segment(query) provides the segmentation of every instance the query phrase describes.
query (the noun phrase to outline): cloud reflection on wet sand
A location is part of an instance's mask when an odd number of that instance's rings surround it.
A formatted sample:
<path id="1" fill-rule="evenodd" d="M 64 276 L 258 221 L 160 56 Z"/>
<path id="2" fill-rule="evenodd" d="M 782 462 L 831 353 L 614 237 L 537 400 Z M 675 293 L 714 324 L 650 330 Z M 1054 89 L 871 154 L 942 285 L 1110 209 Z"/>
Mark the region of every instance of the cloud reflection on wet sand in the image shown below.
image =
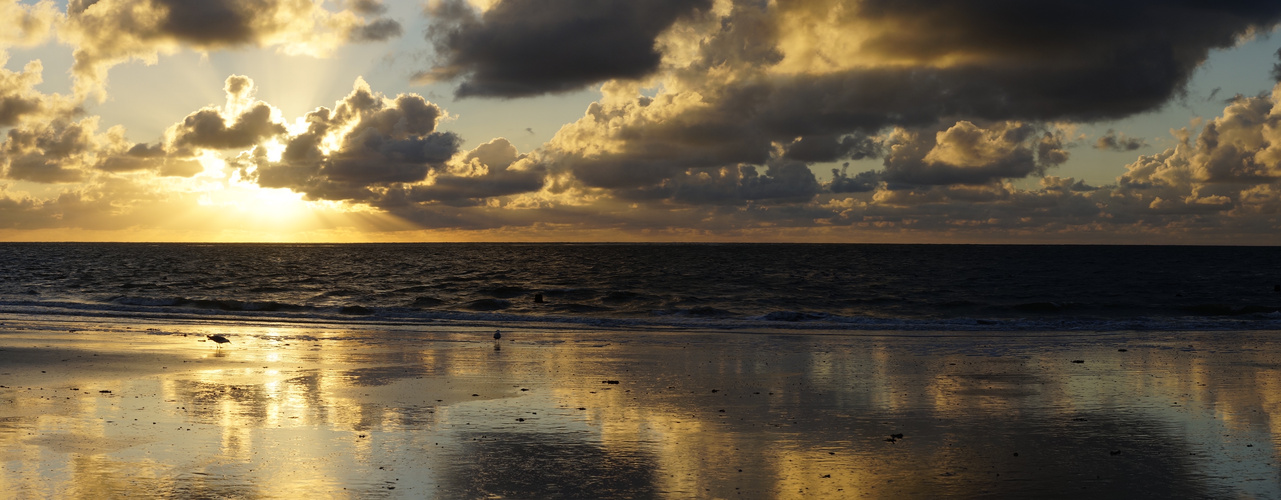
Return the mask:
<path id="1" fill-rule="evenodd" d="M 219 326 L 234 342 L 221 350 L 195 340 L 207 327 L 166 325 L 150 333 L 106 323 L 74 335 L 9 323 L 0 342 L 0 480 L 14 496 L 414 497 L 726 497 L 1145 496 L 1281 495 L 1277 450 L 1281 442 L 1281 352 L 1259 332 L 1067 334 L 813 335 L 511 331 L 496 350 L 486 331 L 359 331 L 301 327 Z"/>

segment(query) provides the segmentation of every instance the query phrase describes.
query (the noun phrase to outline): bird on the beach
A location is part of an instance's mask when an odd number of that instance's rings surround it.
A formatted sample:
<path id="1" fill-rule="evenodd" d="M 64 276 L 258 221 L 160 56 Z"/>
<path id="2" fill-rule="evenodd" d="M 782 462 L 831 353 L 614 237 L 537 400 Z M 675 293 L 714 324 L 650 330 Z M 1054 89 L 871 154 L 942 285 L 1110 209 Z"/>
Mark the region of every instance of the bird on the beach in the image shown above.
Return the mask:
<path id="1" fill-rule="evenodd" d="M 493 337 L 495 340 L 499 340 L 501 337 L 501 335 L 500 330 L 495 330 Z"/>
<path id="2" fill-rule="evenodd" d="M 224 336 L 220 335 L 206 335 L 207 339 L 208 339 L 214 342 L 221 348 L 221 344 L 230 343 L 230 340 Z"/>

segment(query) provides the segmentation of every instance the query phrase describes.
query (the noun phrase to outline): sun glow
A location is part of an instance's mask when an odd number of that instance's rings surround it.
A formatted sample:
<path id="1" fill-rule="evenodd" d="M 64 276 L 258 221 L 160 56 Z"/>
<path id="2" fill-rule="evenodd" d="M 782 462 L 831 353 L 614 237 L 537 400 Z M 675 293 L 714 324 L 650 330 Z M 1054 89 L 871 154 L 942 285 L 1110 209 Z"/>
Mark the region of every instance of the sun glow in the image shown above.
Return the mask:
<path id="1" fill-rule="evenodd" d="M 275 139 L 273 139 L 261 145 L 266 151 L 266 157 L 269 162 L 280 162 L 287 147 L 287 146 Z"/>

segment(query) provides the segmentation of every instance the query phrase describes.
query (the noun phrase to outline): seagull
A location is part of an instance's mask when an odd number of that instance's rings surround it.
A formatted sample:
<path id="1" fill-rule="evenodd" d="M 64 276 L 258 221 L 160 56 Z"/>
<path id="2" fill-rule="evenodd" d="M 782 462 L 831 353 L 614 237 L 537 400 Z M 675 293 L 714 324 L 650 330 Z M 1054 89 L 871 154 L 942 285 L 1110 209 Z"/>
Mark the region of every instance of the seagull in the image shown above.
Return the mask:
<path id="1" fill-rule="evenodd" d="M 501 337 L 501 335 L 500 330 L 495 330 L 493 337 L 495 340 L 499 340 Z"/>
<path id="2" fill-rule="evenodd" d="M 222 343 L 231 343 L 229 339 L 222 335 L 206 335 L 207 339 L 214 341 L 220 348 Z"/>

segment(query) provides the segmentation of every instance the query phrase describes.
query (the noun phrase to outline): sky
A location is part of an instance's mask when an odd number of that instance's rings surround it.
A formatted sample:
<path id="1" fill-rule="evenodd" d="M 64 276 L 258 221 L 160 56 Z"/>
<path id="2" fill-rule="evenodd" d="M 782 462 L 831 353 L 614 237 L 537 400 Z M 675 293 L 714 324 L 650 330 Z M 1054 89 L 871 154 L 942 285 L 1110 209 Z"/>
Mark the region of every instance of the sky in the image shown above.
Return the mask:
<path id="1" fill-rule="evenodd" d="M 0 0 L 0 230 L 0 241 L 378 242 L 383 241 L 750 241 L 791 242 L 1281 244 L 1281 2 L 1270 1 L 754 0 L 72 0 L 68 2 Z"/>

